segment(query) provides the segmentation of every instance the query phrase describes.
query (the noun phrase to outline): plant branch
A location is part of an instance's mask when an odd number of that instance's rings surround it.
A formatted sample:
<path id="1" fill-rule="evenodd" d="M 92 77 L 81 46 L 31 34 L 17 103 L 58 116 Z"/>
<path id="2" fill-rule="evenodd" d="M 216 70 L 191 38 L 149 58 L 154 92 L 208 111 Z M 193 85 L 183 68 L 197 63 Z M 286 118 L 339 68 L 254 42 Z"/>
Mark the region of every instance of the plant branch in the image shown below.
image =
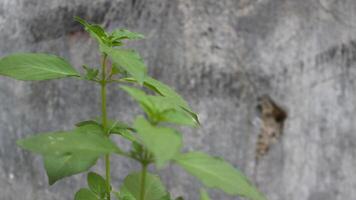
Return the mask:
<path id="1" fill-rule="evenodd" d="M 147 171 L 147 166 L 148 166 L 146 162 L 142 162 L 141 164 L 142 164 L 141 180 L 141 187 L 140 196 L 140 200 L 144 200 L 145 196 L 145 186 Z"/>
<path id="2" fill-rule="evenodd" d="M 107 130 L 107 119 L 106 100 L 106 62 L 107 56 L 105 53 L 102 58 L 102 71 L 101 69 L 102 76 L 101 85 L 102 111 L 102 124 L 104 131 L 107 134 L 108 138 L 110 133 Z M 109 200 L 111 199 L 110 192 L 111 194 L 111 189 L 110 170 L 110 154 L 106 154 L 108 155 L 105 155 L 106 177 L 106 184 L 108 193 L 107 196 L 107 200 Z"/>

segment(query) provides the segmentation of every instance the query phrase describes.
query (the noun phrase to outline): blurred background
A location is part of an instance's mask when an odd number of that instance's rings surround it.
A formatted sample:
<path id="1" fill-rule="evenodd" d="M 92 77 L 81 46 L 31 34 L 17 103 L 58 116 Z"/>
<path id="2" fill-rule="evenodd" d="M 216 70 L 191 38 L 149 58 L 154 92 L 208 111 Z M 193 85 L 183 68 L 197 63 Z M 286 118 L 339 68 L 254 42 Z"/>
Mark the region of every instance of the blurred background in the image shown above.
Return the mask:
<path id="1" fill-rule="evenodd" d="M 138 49 L 149 69 L 150 75 L 172 86 L 187 99 L 193 109 L 198 112 L 202 126 L 197 129 L 182 129 L 187 150 L 201 150 L 216 156 L 221 156 L 245 173 L 270 200 L 343 200 L 356 198 L 356 125 L 355 121 L 356 103 L 355 82 L 356 68 L 356 1 L 351 0 L 186 0 L 55 0 L 0 0 L 0 57 L 15 52 L 43 52 L 56 54 L 66 58 L 80 71 L 82 64 L 98 65 L 97 45 L 72 17 L 79 16 L 92 22 L 103 24 L 109 31 L 120 26 L 146 35 L 146 40 L 130 42 L 129 46 Z M 70 200 L 79 188 L 86 185 L 85 174 L 64 179 L 49 187 L 40 157 L 20 149 L 14 144 L 17 139 L 40 132 L 72 129 L 74 123 L 100 115 L 99 88 L 91 83 L 71 79 L 39 82 L 22 82 L 0 77 L 0 200 Z M 165 184 L 175 196 L 182 195 L 189 200 L 198 199 L 199 182 L 174 165 L 159 171 Z M 140 113 L 139 107 L 123 92 L 113 85 L 109 90 L 109 117 L 131 122 L 134 115 Z M 282 135 L 269 149 L 268 153 L 255 163 L 257 137 L 268 128 L 277 129 Z M 140 167 L 124 158 L 114 157 L 112 166 L 114 185 L 117 189 L 130 170 Z M 258 110 L 267 110 L 270 105 L 274 109 L 288 113 L 284 121 L 271 119 Z M 222 192 L 211 190 L 212 199 L 230 200 L 239 198 L 226 196 Z M 104 173 L 103 164 L 100 160 L 94 171 Z M 262 104 L 260 99 L 267 96 L 272 103 Z"/>

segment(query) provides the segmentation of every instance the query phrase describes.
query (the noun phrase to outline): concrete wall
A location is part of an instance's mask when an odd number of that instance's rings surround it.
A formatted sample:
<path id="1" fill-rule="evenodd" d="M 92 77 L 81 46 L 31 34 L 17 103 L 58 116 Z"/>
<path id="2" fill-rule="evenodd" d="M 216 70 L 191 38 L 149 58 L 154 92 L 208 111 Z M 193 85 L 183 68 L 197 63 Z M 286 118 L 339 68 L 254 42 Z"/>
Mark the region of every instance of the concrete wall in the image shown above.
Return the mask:
<path id="1" fill-rule="evenodd" d="M 96 45 L 71 17 L 78 15 L 95 22 L 105 24 L 108 28 L 123 27 L 146 34 L 147 40 L 130 43 L 132 47 L 137 48 L 150 68 L 151 75 L 176 88 L 199 114 L 202 125 L 200 129 L 183 129 L 187 150 L 201 150 L 225 158 L 248 175 L 271 200 L 341 200 L 356 198 L 356 125 L 355 121 L 356 101 L 355 84 L 356 66 L 356 2 L 352 0 L 193 0 L 91 0 L 0 0 L 0 56 L 19 51 L 46 52 L 57 54 L 69 59 L 79 70 L 83 63 L 98 64 Z M 17 139 L 40 132 L 73 128 L 73 123 L 99 115 L 99 88 L 90 83 L 73 80 L 62 80 L 27 83 L 0 77 L 0 200 L 71 200 L 76 190 L 85 185 L 85 175 L 77 175 L 59 182 L 49 188 L 40 157 L 20 149 L 14 144 Z M 256 141 L 263 124 L 256 109 L 258 96 L 268 95 L 288 113 L 281 138 L 256 165 L 255 156 Z M 175 195 L 183 195 L 188 199 L 198 199 L 199 183 L 177 167 L 171 166 L 160 172 L 169 190 Z M 139 107 L 114 86 L 109 89 L 109 116 L 131 122 L 133 114 L 139 113 Z M 114 157 L 112 166 L 114 183 L 117 188 L 130 169 L 140 169 L 137 165 L 123 158 Z M 212 199 L 236 199 L 217 191 L 211 191 Z M 93 170 L 103 172 L 102 161 Z"/>

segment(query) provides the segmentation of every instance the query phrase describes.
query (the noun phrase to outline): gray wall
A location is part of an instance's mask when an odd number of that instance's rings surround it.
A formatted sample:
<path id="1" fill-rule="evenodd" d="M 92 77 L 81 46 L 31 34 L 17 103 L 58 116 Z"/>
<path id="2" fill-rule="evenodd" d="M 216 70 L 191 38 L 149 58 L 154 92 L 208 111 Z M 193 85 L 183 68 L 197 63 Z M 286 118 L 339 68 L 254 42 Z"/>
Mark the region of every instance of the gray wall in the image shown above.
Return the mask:
<path id="1" fill-rule="evenodd" d="M 0 0 L 0 55 L 23 51 L 55 53 L 68 59 L 79 69 L 83 63 L 98 64 L 96 45 L 71 17 L 77 15 L 96 22 L 105 24 L 109 29 L 124 27 L 141 32 L 147 36 L 147 40 L 130 43 L 143 55 L 151 75 L 175 87 L 199 114 L 202 125 L 200 129 L 183 129 L 187 150 L 195 149 L 205 151 L 218 156 L 222 156 L 246 173 L 271 200 L 342 200 L 356 198 L 356 126 L 354 114 L 356 110 L 355 98 L 356 52 L 356 2 L 352 0 L 279 0 L 121 0 L 104 1 L 70 0 Z M 77 175 L 59 182 L 50 188 L 39 157 L 19 149 L 14 143 L 17 139 L 39 132 L 71 128 L 76 122 L 100 115 L 97 86 L 74 80 L 62 80 L 26 83 L 0 77 L 0 200 L 70 200 L 77 189 L 85 185 L 85 175 Z M 261 130 L 261 121 L 256 110 L 257 98 L 266 93 L 288 112 L 282 139 L 271 147 L 270 152 L 255 165 L 254 156 L 257 137 Z M 197 190 L 200 184 L 177 167 L 171 166 L 160 172 L 169 190 L 175 195 L 182 194 L 188 199 L 198 199 Z M 137 105 L 114 86 L 109 89 L 110 102 L 109 107 L 110 117 L 131 121 L 132 115 L 140 112 Z M 114 186 L 118 187 L 128 171 L 140 167 L 125 159 L 115 157 L 113 163 Z M 218 191 L 212 191 L 212 199 L 239 199 L 229 197 Z M 103 165 L 100 161 L 94 171 L 103 172 Z"/>

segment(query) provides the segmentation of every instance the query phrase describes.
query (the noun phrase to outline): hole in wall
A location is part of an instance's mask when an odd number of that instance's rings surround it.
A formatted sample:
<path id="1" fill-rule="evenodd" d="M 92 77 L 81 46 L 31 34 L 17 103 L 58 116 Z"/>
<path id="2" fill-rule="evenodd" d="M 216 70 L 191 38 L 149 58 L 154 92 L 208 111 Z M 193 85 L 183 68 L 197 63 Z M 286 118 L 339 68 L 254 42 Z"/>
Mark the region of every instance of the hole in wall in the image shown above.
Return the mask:
<path id="1" fill-rule="evenodd" d="M 268 95 L 264 95 L 258 98 L 257 109 L 260 115 L 262 123 L 260 133 L 258 136 L 256 147 L 256 160 L 267 154 L 271 146 L 272 145 L 278 142 L 283 133 L 283 128 L 285 121 L 287 117 L 287 112 L 279 105 Z"/>

